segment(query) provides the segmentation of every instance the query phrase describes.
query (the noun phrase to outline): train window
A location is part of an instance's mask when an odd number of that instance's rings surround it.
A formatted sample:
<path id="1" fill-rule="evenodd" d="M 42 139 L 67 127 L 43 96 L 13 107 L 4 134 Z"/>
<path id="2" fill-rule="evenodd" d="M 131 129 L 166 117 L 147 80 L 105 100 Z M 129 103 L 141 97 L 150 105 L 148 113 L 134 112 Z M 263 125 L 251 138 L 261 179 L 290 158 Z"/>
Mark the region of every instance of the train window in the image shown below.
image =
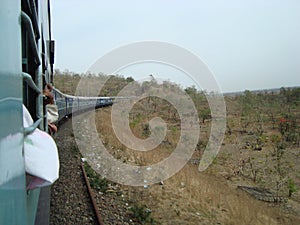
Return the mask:
<path id="1" fill-rule="evenodd" d="M 21 27 L 22 33 L 22 71 L 27 73 L 31 75 L 33 80 L 35 81 L 35 71 L 37 66 L 35 62 L 32 49 L 29 44 L 28 32 L 25 27 L 23 23 L 22 24 L 22 29 Z M 34 120 L 38 119 L 37 118 L 36 111 L 36 105 L 35 101 L 29 101 L 30 99 L 34 99 L 37 97 L 37 93 L 30 88 L 29 87 L 25 81 L 23 84 L 23 97 L 24 95 L 23 102 L 24 104 L 27 108 L 31 114 Z"/>

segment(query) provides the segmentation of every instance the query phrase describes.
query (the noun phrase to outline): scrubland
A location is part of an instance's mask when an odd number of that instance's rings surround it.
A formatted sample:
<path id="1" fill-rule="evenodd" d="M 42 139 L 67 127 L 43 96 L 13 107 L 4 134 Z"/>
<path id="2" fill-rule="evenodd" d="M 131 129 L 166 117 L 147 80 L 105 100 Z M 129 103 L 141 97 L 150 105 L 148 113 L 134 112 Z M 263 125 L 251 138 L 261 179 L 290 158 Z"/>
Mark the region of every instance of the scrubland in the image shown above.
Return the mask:
<path id="1" fill-rule="evenodd" d="M 163 182 L 143 187 L 135 187 L 122 185 L 111 182 L 109 186 L 117 186 L 123 197 L 129 201 L 134 222 L 144 224 L 300 224 L 300 154 L 300 88 L 281 88 L 276 90 L 252 92 L 247 90 L 240 93 L 225 95 L 227 128 L 223 142 L 218 155 L 214 159 L 211 165 L 203 172 L 199 172 L 198 167 L 210 135 L 210 129 L 212 120 L 205 92 L 191 87 L 184 90 L 193 101 L 198 112 L 200 129 L 199 140 L 192 157 L 178 173 Z M 143 152 L 135 151 L 122 144 L 114 134 L 111 122 L 111 107 L 98 109 L 95 115 L 95 120 L 87 123 L 95 123 L 99 138 L 112 156 L 124 163 L 141 166 L 150 165 L 159 162 L 169 156 L 176 146 L 180 138 L 180 117 L 175 107 L 164 99 L 149 96 L 137 102 L 129 113 L 129 123 L 132 133 L 140 139 L 146 139 L 152 133 L 148 122 L 155 117 L 161 117 L 167 125 L 166 136 L 160 145 L 151 151 Z M 66 93 L 73 94 L 80 79 L 80 75 L 59 72 L 55 79 L 55 87 Z M 121 89 L 134 80 L 112 75 L 98 96 L 116 96 Z M 159 84 L 154 80 L 140 84 L 141 94 L 151 87 L 163 88 L 164 84 L 171 88 L 181 88 L 177 85 L 169 82 Z M 263 197 L 259 200 L 252 195 L 239 188 L 239 186 L 257 188 Z M 91 80 L 98 78 L 90 75 Z"/>

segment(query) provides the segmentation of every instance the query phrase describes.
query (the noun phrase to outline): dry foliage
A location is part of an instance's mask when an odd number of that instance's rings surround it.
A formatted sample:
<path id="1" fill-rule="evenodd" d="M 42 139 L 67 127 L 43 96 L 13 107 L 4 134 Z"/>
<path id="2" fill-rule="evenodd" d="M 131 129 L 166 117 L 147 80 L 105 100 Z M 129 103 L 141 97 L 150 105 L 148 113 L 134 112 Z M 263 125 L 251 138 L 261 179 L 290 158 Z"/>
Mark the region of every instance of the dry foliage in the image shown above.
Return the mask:
<path id="1" fill-rule="evenodd" d="M 219 154 L 207 171 L 199 173 L 197 163 L 201 158 L 209 137 L 210 127 L 210 119 L 208 110 L 208 105 L 203 92 L 199 92 L 192 87 L 185 90 L 195 102 L 199 115 L 201 130 L 199 142 L 191 161 L 181 171 L 161 184 L 152 185 L 146 188 L 122 186 L 123 192 L 136 202 L 146 206 L 152 210 L 152 216 L 160 224 L 300 224 L 300 196 L 298 191 L 300 184 L 299 146 L 300 102 L 299 91 L 282 89 L 277 93 L 253 93 L 246 91 L 243 95 L 225 96 L 227 107 L 227 127 L 226 136 Z M 118 141 L 114 133 L 111 123 L 111 108 L 99 109 L 96 114 L 96 124 L 99 136 L 107 149 L 115 158 L 125 163 L 136 165 L 150 165 L 168 157 L 176 146 L 180 136 L 180 120 L 177 112 L 169 103 L 161 99 L 148 97 L 138 102 L 131 111 L 129 116 L 132 133 L 137 137 L 144 139 L 149 136 L 149 120 L 154 117 L 161 117 L 168 125 L 167 135 L 163 142 L 155 149 L 145 152 L 138 152 L 128 148 Z M 256 200 L 241 190 L 236 189 L 237 185 L 245 185 L 266 188 L 278 196 L 282 196 L 289 199 L 287 203 L 268 203 Z M 116 95 L 115 91 L 123 88 L 131 79 L 112 77 L 111 82 L 102 90 L 101 95 Z M 62 90 L 72 94 L 73 85 L 65 83 L 64 79 L 70 80 L 70 77 L 65 77 L 56 84 Z M 75 85 L 79 77 L 72 77 Z"/>

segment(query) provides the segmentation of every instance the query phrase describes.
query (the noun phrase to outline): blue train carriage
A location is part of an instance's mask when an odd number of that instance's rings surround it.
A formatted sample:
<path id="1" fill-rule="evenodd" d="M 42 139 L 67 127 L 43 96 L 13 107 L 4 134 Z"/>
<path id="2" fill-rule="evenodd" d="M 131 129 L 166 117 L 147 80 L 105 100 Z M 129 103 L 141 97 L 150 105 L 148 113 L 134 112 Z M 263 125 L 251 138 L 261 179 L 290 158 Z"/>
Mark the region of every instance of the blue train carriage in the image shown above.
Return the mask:
<path id="1" fill-rule="evenodd" d="M 11 224 L 49 224 L 50 190 L 50 186 L 28 190 L 27 176 L 25 171 L 24 152 L 24 138 L 38 127 L 41 130 L 47 131 L 47 122 L 45 116 L 45 109 L 43 105 L 43 88 L 46 83 L 52 83 L 52 78 L 54 55 L 54 43 L 51 39 L 50 4 L 49 0 L 1 0 L 0 5 L 0 26 L 1 30 L 0 45 L 0 119 L 0 225 Z M 25 129 L 23 122 L 23 105 L 27 108 L 34 121 L 33 125 Z"/>
<path id="2" fill-rule="evenodd" d="M 76 96 L 68 95 L 63 93 L 59 90 L 54 88 L 54 92 L 55 102 L 58 108 L 59 116 L 59 120 L 61 120 L 66 117 L 79 113 L 90 110 L 94 110 L 94 109 L 107 106 L 111 106 L 113 104 L 114 100 L 117 97 L 90 97 Z"/>

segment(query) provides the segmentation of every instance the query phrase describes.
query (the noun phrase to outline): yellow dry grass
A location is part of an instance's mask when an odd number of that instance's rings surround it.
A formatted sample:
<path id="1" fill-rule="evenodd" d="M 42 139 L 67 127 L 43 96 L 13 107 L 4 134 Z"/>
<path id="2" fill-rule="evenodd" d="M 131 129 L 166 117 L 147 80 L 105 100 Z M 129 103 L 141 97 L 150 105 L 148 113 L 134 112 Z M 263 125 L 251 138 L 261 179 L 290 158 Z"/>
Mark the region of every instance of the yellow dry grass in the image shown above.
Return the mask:
<path id="1" fill-rule="evenodd" d="M 263 225 L 268 224 L 300 224 L 300 218 L 291 214 L 284 213 L 281 208 L 276 208 L 269 206 L 269 203 L 262 202 L 254 199 L 242 191 L 237 189 L 235 185 L 230 185 L 226 179 L 219 175 L 219 171 L 211 169 L 206 172 L 200 173 L 196 165 L 188 163 L 184 168 L 175 175 L 165 181 L 163 185 L 157 184 L 147 187 L 131 187 L 123 186 L 124 192 L 128 194 L 129 198 L 135 201 L 145 205 L 152 210 L 152 217 L 161 224 L 215 224 L 259 224 Z M 136 165 L 150 165 L 167 157 L 172 152 L 162 145 L 152 151 L 144 152 L 137 152 L 127 148 L 121 144 L 115 136 L 110 123 L 110 109 L 106 108 L 98 111 L 96 115 L 96 121 L 97 127 L 100 137 L 114 157 L 124 162 Z M 178 134 L 169 133 L 168 139 L 172 147 L 178 140 Z M 202 129 L 208 131 L 210 123 L 202 125 Z M 204 140 L 209 136 L 203 132 L 202 135 Z M 194 156 L 200 157 L 201 153 L 196 152 Z M 141 129 L 136 126 L 133 130 L 138 133 L 137 129 Z M 221 152 L 221 157 L 225 156 Z M 147 121 L 139 121 L 142 123 Z"/>
<path id="2" fill-rule="evenodd" d="M 236 173 L 241 171 L 240 162 L 249 157 L 253 159 L 254 166 L 261 161 L 265 154 L 271 154 L 272 147 L 270 142 L 266 143 L 262 152 L 256 152 L 252 150 L 242 150 L 249 137 L 245 134 L 241 134 L 242 127 L 241 110 L 236 97 L 227 99 L 228 126 L 227 133 L 231 129 L 231 134 L 227 134 L 220 152 L 217 158 L 207 171 L 200 173 L 196 165 L 189 163 L 175 175 L 165 181 L 163 185 L 157 184 L 146 187 L 134 187 L 122 186 L 123 192 L 131 199 L 140 204 L 144 204 L 152 211 L 152 215 L 159 224 L 179 225 L 184 224 L 220 224 L 224 225 L 281 224 L 300 224 L 300 209 L 297 215 L 281 205 L 274 205 L 256 200 L 244 192 L 236 188 L 238 184 L 254 186 L 258 186 L 262 183 L 254 183 L 251 177 L 242 177 Z M 135 165 L 150 165 L 158 162 L 169 156 L 178 142 L 180 129 L 178 125 L 178 116 L 172 107 L 164 103 L 154 104 L 147 104 L 147 99 L 137 104 L 133 109 L 130 116 L 130 124 L 133 134 L 140 138 L 147 138 L 146 127 L 150 118 L 161 115 L 168 125 L 167 136 L 162 144 L 153 150 L 145 152 L 139 152 L 128 148 L 121 144 L 114 134 L 111 123 L 111 112 L 109 107 L 97 110 L 95 121 L 89 121 L 95 123 L 100 137 L 110 154 L 122 162 Z M 56 77 L 56 86 L 64 92 L 73 94 L 81 77 L 73 76 L 66 75 Z M 299 184 L 299 148 L 287 150 L 284 159 L 292 164 L 289 173 Z M 209 136 L 210 128 L 210 123 L 206 121 L 201 127 L 200 140 L 193 157 L 195 159 L 200 159 Z M 112 95 L 128 82 L 119 78 L 113 78 L 109 86 L 100 93 L 104 95 Z M 286 204 L 295 208 L 299 208 L 299 194 L 295 193 L 293 199 Z M 274 132 L 270 124 L 264 124 L 265 136 L 271 136 Z M 255 124 L 250 124 L 248 130 L 255 130 Z M 272 177 L 262 178 L 266 180 L 272 180 Z M 272 185 L 262 184 L 272 189 Z M 97 83 L 92 81 L 92 86 Z M 249 168 L 244 175 L 249 173 Z M 202 101 L 199 105 L 204 106 Z M 96 79 L 91 76 L 91 80 Z M 119 85 L 121 80 L 123 84 Z"/>

